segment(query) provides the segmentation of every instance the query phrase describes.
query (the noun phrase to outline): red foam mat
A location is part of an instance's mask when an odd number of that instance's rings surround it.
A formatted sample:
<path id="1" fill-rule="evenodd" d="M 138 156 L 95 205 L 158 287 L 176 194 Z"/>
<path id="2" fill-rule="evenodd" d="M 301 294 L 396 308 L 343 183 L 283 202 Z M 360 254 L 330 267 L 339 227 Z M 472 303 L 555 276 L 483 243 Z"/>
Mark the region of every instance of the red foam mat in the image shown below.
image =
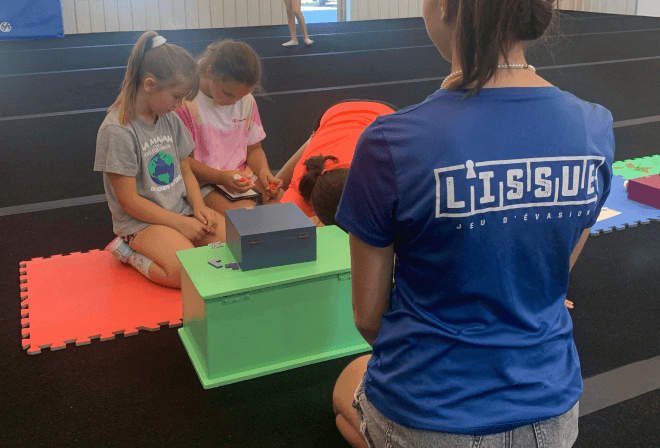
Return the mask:
<path id="1" fill-rule="evenodd" d="M 172 327 L 182 326 L 182 308 L 181 291 L 157 285 L 145 278 L 129 265 L 120 264 L 108 251 L 95 250 L 87 253 L 76 253 L 64 256 L 59 255 L 48 258 L 36 258 L 30 261 L 20 263 L 22 343 L 28 354 L 38 354 L 43 349 L 57 350 L 66 348 L 66 344 L 74 342 L 78 345 L 90 344 L 91 339 L 99 338 L 103 341 L 114 339 L 116 334 L 136 335 L 139 330 L 158 331 L 163 324 Z"/>

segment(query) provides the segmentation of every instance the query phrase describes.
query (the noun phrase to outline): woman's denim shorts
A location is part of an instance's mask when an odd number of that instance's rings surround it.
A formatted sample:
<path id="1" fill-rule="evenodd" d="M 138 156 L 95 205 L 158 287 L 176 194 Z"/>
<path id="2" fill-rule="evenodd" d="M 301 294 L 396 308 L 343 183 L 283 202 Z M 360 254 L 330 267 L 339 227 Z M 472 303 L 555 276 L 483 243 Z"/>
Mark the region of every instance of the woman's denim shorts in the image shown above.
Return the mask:
<path id="1" fill-rule="evenodd" d="M 570 448 L 577 439 L 578 431 L 579 402 L 570 410 L 562 415 L 501 433 L 483 436 L 476 436 L 428 431 L 408 428 L 391 421 L 376 409 L 368 400 L 364 391 L 364 376 L 356 391 L 353 406 L 356 410 L 360 423 L 360 428 L 370 448 L 436 447 L 449 448 Z"/>

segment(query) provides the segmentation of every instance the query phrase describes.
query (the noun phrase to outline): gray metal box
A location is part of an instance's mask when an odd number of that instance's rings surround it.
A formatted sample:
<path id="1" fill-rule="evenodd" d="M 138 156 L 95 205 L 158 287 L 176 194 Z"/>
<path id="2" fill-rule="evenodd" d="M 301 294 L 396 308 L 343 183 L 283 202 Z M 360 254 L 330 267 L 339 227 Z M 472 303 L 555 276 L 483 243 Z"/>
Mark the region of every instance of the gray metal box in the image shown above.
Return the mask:
<path id="1" fill-rule="evenodd" d="M 293 203 L 282 203 L 255 207 L 250 209 L 239 209 L 227 210 L 225 215 L 227 246 L 243 271 L 311 261 L 316 261 L 316 227 L 306 215 Z"/>

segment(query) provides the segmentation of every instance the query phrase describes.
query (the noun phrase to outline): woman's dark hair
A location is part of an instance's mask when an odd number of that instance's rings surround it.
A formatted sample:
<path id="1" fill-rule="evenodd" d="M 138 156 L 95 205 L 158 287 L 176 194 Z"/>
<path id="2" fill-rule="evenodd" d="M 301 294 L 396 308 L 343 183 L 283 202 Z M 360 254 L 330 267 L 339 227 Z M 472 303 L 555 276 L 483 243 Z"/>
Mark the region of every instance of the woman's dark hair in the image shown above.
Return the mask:
<path id="1" fill-rule="evenodd" d="M 450 26 L 456 24 L 456 43 L 460 53 L 460 63 L 463 72 L 462 76 L 448 82 L 450 90 L 466 89 L 468 85 L 476 81 L 475 86 L 470 89 L 466 96 L 479 93 L 480 89 L 495 75 L 500 55 L 504 55 L 506 63 L 510 63 L 506 55 L 512 44 L 521 41 L 534 41 L 542 37 L 551 26 L 558 29 L 559 15 L 554 13 L 556 0 L 448 0 L 446 22 Z"/>
<path id="2" fill-rule="evenodd" d="M 299 191 L 304 200 L 310 203 L 315 213 L 321 222 L 325 225 L 337 225 L 335 216 L 342 194 L 348 173 L 348 169 L 344 168 L 335 169 L 323 172 L 326 160 L 338 161 L 337 157 L 320 155 L 310 157 L 304 161 L 307 171 L 299 183 Z"/>
<path id="3" fill-rule="evenodd" d="M 198 69 L 200 77 L 207 77 L 206 73 L 207 67 L 211 67 L 211 78 L 226 81 L 235 82 L 250 87 L 254 87 L 257 92 L 263 90 L 263 74 L 262 65 L 260 59 L 254 50 L 248 44 L 241 42 L 227 39 L 225 40 L 217 41 L 209 45 L 198 59 Z"/>

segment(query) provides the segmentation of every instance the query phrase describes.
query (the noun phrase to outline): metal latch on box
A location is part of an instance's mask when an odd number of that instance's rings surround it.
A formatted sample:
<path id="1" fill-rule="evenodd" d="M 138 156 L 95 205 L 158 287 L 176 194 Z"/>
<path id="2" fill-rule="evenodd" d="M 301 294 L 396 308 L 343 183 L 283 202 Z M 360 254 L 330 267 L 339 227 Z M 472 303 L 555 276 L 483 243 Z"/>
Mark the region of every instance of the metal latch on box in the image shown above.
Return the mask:
<path id="1" fill-rule="evenodd" d="M 338 280 L 341 281 L 346 281 L 351 279 L 351 272 L 347 273 L 338 274 Z"/>

